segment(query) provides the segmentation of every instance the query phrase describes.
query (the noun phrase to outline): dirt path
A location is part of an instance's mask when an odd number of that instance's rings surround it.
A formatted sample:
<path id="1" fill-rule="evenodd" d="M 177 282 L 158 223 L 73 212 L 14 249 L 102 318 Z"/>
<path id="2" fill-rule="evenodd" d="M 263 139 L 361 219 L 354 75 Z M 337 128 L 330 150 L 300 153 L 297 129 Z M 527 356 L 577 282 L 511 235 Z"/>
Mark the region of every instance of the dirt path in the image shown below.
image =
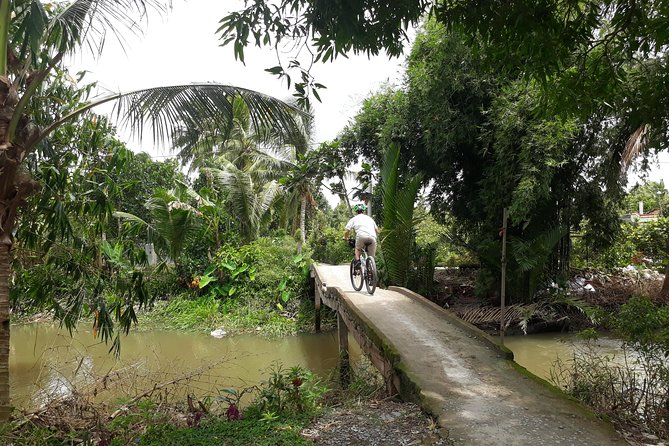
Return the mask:
<path id="1" fill-rule="evenodd" d="M 627 444 L 615 431 L 611 425 L 597 419 L 579 405 L 544 385 L 516 370 L 512 361 L 507 360 L 499 349 L 475 336 L 473 331 L 454 324 L 437 311 L 399 292 L 380 289 L 372 296 L 366 293 L 353 291 L 348 278 L 348 266 L 318 265 L 318 275 L 328 288 L 338 287 L 345 292 L 352 305 L 373 324 L 373 329 L 382 334 L 399 354 L 401 359 L 398 365 L 419 390 L 421 407 L 438 419 L 439 424 L 448 430 L 450 440 L 457 445 L 501 445 L 510 446 L 575 445 L 602 446 Z"/>

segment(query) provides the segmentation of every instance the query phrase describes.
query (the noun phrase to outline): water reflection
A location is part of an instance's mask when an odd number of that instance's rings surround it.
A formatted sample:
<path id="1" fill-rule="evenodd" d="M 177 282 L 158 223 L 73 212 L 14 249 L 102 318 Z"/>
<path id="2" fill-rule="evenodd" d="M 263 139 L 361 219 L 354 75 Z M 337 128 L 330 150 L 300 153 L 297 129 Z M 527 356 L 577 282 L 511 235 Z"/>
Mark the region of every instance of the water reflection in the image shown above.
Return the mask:
<path id="1" fill-rule="evenodd" d="M 13 405 L 24 408 L 41 404 L 54 396 L 67 394 L 74 388 L 93 387 L 101 398 L 112 396 L 102 394 L 113 387 L 131 395 L 152 387 L 153 383 L 170 381 L 184 376 L 194 370 L 202 371 L 186 381 L 188 391 L 200 395 L 215 393 L 216 389 L 254 385 L 267 378 L 268 368 L 278 361 L 286 367 L 301 365 L 325 377 L 338 364 L 338 348 L 335 334 L 302 335 L 277 339 L 267 339 L 255 336 L 239 336 L 217 339 L 205 334 L 168 331 L 154 331 L 131 334 L 123 338 L 120 359 L 108 353 L 109 346 L 95 341 L 90 330 L 82 327 L 70 337 L 68 332 L 50 324 L 35 324 L 25 326 L 12 327 L 10 358 L 10 386 Z M 351 339 L 352 356 L 360 355 Z"/>

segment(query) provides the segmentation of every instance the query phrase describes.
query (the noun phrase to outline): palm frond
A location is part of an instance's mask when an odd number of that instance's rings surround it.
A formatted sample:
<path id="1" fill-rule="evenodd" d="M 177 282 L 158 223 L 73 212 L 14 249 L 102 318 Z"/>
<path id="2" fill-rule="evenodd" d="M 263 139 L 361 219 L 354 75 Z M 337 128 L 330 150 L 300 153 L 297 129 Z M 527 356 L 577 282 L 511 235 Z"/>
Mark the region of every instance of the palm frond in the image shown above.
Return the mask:
<path id="1" fill-rule="evenodd" d="M 621 172 L 624 173 L 628 170 L 634 160 L 644 149 L 647 145 L 648 141 L 647 137 L 650 127 L 648 124 L 642 124 L 630 137 L 626 144 L 626 145 L 621 157 Z"/>
<path id="2" fill-rule="evenodd" d="M 150 12 L 154 11 L 160 14 L 165 13 L 171 6 L 171 1 L 151 0 L 75 0 L 63 7 L 49 22 L 46 38 L 48 43 L 62 52 L 68 53 L 82 46 L 88 49 L 96 56 L 100 54 L 110 33 L 125 49 L 127 35 L 141 35 L 141 23 L 147 19 Z M 33 9 L 37 11 L 34 5 L 41 2 L 33 1 Z"/>
<path id="3" fill-rule="evenodd" d="M 212 125 L 227 125 L 233 113 L 233 102 L 235 98 L 241 98 L 249 109 L 252 131 L 259 131 L 264 128 L 272 128 L 276 133 L 276 138 L 290 140 L 299 129 L 297 117 L 305 115 L 302 111 L 275 98 L 255 91 L 233 86 L 215 83 L 194 84 L 158 87 L 110 95 L 98 98 L 56 121 L 42 131 L 35 144 L 65 122 L 97 106 L 110 102 L 114 103 L 112 115 L 120 125 L 128 129 L 141 140 L 144 135 L 144 128 L 148 127 L 151 131 L 154 142 L 164 144 L 169 143 L 176 134 L 179 128 L 210 130 Z"/>
<path id="4" fill-rule="evenodd" d="M 414 225 L 414 207 L 416 198 L 421 186 L 423 176 L 415 175 L 399 188 L 399 144 L 393 142 L 388 149 L 381 170 L 381 185 L 383 194 L 384 222 L 382 244 L 384 248 L 384 259 L 386 263 L 388 275 L 391 283 L 402 286 L 406 285 L 412 241 L 412 232 Z"/>
<path id="5" fill-rule="evenodd" d="M 476 325 L 485 324 L 498 324 L 501 322 L 502 312 L 500 307 L 487 307 L 472 306 L 468 307 L 461 307 L 457 309 L 458 316 L 465 321 Z M 527 314 L 534 314 L 539 304 L 515 304 L 505 307 L 504 316 L 507 326 L 516 323 L 520 323 L 527 318 Z"/>

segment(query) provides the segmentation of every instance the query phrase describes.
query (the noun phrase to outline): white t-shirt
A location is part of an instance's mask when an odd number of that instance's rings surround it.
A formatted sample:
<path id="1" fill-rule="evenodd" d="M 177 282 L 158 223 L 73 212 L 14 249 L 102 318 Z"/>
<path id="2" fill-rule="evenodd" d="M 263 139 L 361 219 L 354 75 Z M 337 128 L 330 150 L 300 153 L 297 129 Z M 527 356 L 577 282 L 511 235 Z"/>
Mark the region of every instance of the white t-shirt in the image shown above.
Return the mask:
<path id="1" fill-rule="evenodd" d="M 375 222 L 372 218 L 367 215 L 363 214 L 358 214 L 350 219 L 345 227 L 346 231 L 347 230 L 355 229 L 356 237 L 362 236 L 369 237 L 376 239 L 376 232 L 377 226 Z"/>

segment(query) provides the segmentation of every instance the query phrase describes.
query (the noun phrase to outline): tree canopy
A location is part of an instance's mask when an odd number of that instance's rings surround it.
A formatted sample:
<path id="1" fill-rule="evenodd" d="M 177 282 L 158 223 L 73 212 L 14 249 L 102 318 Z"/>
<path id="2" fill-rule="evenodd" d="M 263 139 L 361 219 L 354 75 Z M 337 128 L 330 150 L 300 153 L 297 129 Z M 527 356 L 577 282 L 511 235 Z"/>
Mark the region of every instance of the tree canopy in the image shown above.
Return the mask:
<path id="1" fill-rule="evenodd" d="M 375 0 L 351 0 L 336 5 L 314 0 L 285 0 L 274 6 L 266 1 L 256 1 L 222 19 L 219 32 L 224 43 L 233 43 L 235 56 L 243 60 L 244 48 L 252 44 L 280 49 L 291 43 L 296 50 L 269 71 L 281 77 L 288 77 L 297 69 L 300 81 L 294 83 L 297 96 L 305 100 L 320 87 L 310 75 L 308 65 L 298 62 L 310 45 L 313 49 L 312 61 L 329 62 L 350 52 L 372 54 L 384 51 L 393 57 L 400 54 L 405 47 L 407 30 L 426 16 L 442 24 L 450 31 L 462 32 L 469 42 L 486 47 L 487 56 L 512 76 L 535 80 L 543 92 L 543 112 L 549 115 L 556 112 L 569 118 L 575 115 L 584 120 L 603 108 L 607 109 L 606 114 L 626 123 L 630 154 L 649 148 L 661 149 L 666 146 L 669 91 L 667 87 L 669 44 L 667 5 L 662 2 L 621 0 L 607 2 L 550 0 L 537 3 L 531 0 L 508 3 L 472 2 L 465 0 L 436 1 L 412 0 L 388 3 Z"/>

